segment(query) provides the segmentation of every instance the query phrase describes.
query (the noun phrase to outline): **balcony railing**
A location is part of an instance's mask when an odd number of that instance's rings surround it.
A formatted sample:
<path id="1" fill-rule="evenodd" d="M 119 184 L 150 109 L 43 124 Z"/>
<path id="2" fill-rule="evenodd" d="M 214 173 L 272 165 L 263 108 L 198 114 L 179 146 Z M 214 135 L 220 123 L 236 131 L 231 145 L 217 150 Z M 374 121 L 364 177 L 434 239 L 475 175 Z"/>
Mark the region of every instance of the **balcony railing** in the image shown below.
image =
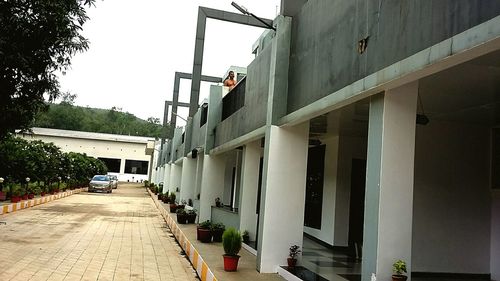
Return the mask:
<path id="1" fill-rule="evenodd" d="M 238 110 L 244 106 L 245 97 L 245 93 L 246 77 L 245 77 L 222 99 L 222 120 L 224 120 L 230 116 Z"/>

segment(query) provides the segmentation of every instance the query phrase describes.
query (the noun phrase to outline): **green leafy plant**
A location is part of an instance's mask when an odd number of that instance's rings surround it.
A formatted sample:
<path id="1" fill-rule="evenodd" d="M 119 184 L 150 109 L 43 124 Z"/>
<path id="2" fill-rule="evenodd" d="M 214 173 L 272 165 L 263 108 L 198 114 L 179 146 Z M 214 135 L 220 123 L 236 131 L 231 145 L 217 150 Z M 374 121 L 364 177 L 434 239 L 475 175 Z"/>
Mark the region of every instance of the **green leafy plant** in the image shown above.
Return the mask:
<path id="1" fill-rule="evenodd" d="M 223 247 L 226 254 L 227 255 L 233 256 L 237 256 L 237 255 L 241 249 L 242 243 L 241 233 L 234 228 L 230 227 L 224 231 L 222 238 Z"/>
<path id="2" fill-rule="evenodd" d="M 397 260 L 393 265 L 393 273 L 396 275 L 404 275 L 406 272 L 407 274 L 406 262 L 402 260 Z"/>
<path id="3" fill-rule="evenodd" d="M 199 224 L 199 227 L 202 229 L 211 229 L 211 226 L 212 224 L 210 220 L 207 220 Z"/>
<path id="4" fill-rule="evenodd" d="M 176 212 L 177 215 L 183 215 L 187 214 L 186 210 L 184 209 L 177 209 Z"/>
<path id="5" fill-rule="evenodd" d="M 289 254 L 290 258 L 295 259 L 300 252 L 301 254 L 300 246 L 296 245 L 292 245 L 289 249 Z"/>
<path id="6" fill-rule="evenodd" d="M 171 204 L 175 204 L 176 197 L 175 193 L 171 193 L 170 196 L 170 202 Z"/>
<path id="7" fill-rule="evenodd" d="M 225 230 L 225 226 L 224 224 L 219 222 L 220 223 L 214 223 L 211 225 L 211 229 L 214 230 L 224 231 Z"/>

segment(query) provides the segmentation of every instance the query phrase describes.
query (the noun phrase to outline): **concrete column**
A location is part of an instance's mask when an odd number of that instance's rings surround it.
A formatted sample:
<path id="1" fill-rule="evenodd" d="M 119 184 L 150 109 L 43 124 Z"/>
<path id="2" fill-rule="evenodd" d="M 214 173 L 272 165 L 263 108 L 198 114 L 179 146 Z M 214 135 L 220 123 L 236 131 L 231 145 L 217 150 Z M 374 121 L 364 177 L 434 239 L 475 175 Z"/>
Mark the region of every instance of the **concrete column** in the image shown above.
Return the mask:
<path id="1" fill-rule="evenodd" d="M 215 204 L 215 198 L 222 198 L 223 193 L 224 189 L 224 185 L 225 157 L 222 155 L 205 155 L 203 162 L 203 179 L 201 185 L 200 201 L 199 222 L 211 219 L 211 206 Z"/>
<path id="2" fill-rule="evenodd" d="M 164 183 L 164 187 L 162 192 L 165 193 L 167 192 L 170 185 L 170 181 L 169 183 L 171 172 L 171 165 L 169 164 L 165 164 L 164 167 L 164 169 L 162 177 L 162 182 Z"/>
<path id="3" fill-rule="evenodd" d="M 178 188 L 180 189 L 181 178 L 182 170 L 182 166 L 180 165 L 175 164 L 171 164 L 171 182 L 170 180 L 171 185 L 169 187 L 169 192 L 172 193 L 172 192 L 176 193 L 176 201 L 179 201 L 180 203 L 180 194 L 175 190 Z"/>
<path id="4" fill-rule="evenodd" d="M 365 204 L 362 276 L 363 281 L 370 281 L 372 274 L 376 274 L 377 280 L 390 280 L 392 272 L 392 264 L 399 259 L 406 261 L 409 279 L 411 275 L 411 262 L 413 193 L 415 136 L 418 83 L 414 82 L 372 97 L 370 105 L 367 162 L 367 177 Z"/>
<path id="5" fill-rule="evenodd" d="M 264 161 L 261 198 L 261 206 L 259 224 L 259 237 L 257 261 L 257 269 L 262 273 L 269 273 L 276 272 L 276 267 L 285 264 L 290 246 L 295 244 L 302 247 L 305 198 L 308 144 L 309 121 L 298 126 L 281 128 L 276 126 L 268 126 L 265 137 L 266 141 L 264 153 Z"/>
<path id="6" fill-rule="evenodd" d="M 119 170 L 120 172 L 118 173 L 123 174 L 125 173 L 125 165 L 126 159 L 122 158 L 124 159 L 121 159 L 120 164 L 120 170 Z"/>
<path id="7" fill-rule="evenodd" d="M 198 200 L 197 198 L 198 194 L 200 194 L 203 176 L 203 167 L 204 157 L 204 153 L 199 153 L 197 158 L 196 168 L 196 173 L 195 192 L 195 197 L 194 199 Z"/>
<path id="8" fill-rule="evenodd" d="M 194 191 L 196 180 L 196 160 L 188 157 L 184 157 L 183 162 L 180 189 L 180 200 L 184 200 L 188 203 L 188 199 L 194 200 Z"/>
<path id="9" fill-rule="evenodd" d="M 258 185 L 259 167 L 261 151 L 260 140 L 248 144 L 244 147 L 242 163 L 241 182 L 240 205 L 239 209 L 240 217 L 240 231 L 249 230 L 250 238 L 254 242 L 257 226 L 257 218 L 256 209 Z"/>

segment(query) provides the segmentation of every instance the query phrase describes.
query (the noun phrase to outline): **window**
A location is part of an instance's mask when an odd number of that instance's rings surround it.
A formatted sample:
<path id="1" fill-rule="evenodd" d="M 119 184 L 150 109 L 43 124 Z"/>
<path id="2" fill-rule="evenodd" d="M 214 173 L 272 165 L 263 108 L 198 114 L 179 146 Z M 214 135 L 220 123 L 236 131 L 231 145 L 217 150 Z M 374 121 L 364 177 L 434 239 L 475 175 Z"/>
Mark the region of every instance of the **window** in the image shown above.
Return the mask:
<path id="1" fill-rule="evenodd" d="M 125 173 L 134 174 L 138 174 L 147 175 L 148 171 L 148 161 L 132 160 L 126 160 L 125 165 Z"/>
<path id="2" fill-rule="evenodd" d="M 205 123 L 206 125 L 208 114 L 208 105 L 209 104 L 205 103 L 203 105 L 202 103 L 201 110 L 200 123 L 200 127 L 202 127 Z"/>
<path id="3" fill-rule="evenodd" d="M 108 169 L 108 172 L 114 172 L 119 173 L 120 171 L 121 159 L 99 157 L 98 159 L 104 162 Z"/>

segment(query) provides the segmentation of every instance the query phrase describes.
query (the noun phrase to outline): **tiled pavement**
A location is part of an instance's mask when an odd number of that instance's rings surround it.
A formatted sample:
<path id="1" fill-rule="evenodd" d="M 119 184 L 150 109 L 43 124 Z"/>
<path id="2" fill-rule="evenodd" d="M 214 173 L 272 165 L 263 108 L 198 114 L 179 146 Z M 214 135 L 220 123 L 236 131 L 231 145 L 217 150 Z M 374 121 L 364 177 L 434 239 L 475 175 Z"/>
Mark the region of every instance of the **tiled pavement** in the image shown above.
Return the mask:
<path id="1" fill-rule="evenodd" d="M 140 188 L 136 185 L 122 185 L 111 194 L 92 194 L 82 193 L 29 209 L 1 216 L 0 220 L 7 223 L 0 226 L 0 280 L 197 280 L 196 274 L 187 260 L 178 254 L 181 250 L 169 233 L 165 223 L 156 209 L 144 188 Z"/>

